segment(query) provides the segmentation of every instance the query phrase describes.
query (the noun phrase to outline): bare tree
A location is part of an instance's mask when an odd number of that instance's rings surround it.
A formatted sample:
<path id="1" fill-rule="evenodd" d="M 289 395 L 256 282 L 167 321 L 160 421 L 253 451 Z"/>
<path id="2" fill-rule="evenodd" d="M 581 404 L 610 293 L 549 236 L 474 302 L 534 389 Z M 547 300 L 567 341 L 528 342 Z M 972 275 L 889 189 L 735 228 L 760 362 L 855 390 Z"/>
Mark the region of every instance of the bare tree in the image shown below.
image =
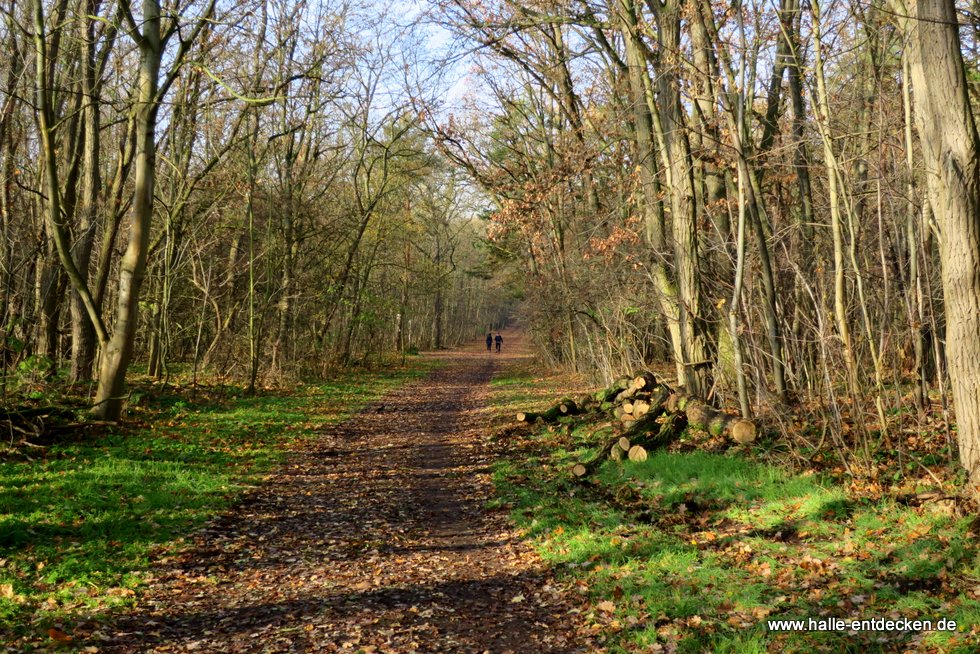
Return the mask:
<path id="1" fill-rule="evenodd" d="M 186 37 L 182 36 L 161 84 L 161 66 L 166 42 L 180 30 L 180 15 L 168 17 L 165 29 L 159 0 L 144 0 L 139 25 L 128 0 L 122 0 L 124 17 L 140 54 L 136 103 L 134 109 L 136 135 L 132 221 L 128 247 L 120 263 L 117 313 L 113 325 L 112 337 L 108 338 L 103 328 L 99 336 L 104 345 L 97 393 L 95 399 L 95 414 L 105 419 L 118 419 L 123 406 L 126 374 L 131 359 L 139 309 L 139 295 L 145 273 L 151 233 L 156 165 L 156 147 L 155 132 L 160 103 L 179 73 L 179 67 L 190 48 L 213 14 L 215 1 L 210 0 Z"/>

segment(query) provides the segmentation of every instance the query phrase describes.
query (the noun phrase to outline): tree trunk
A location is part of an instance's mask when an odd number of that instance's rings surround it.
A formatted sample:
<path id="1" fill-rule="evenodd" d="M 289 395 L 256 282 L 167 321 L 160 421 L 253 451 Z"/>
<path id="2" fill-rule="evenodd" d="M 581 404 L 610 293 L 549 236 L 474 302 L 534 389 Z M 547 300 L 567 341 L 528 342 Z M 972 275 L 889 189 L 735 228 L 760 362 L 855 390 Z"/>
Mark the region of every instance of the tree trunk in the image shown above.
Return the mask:
<path id="1" fill-rule="evenodd" d="M 924 418 L 928 405 L 928 375 L 926 369 L 926 346 L 925 331 L 926 321 L 921 268 L 919 260 L 920 243 L 918 220 L 920 212 L 916 204 L 915 170 L 913 152 L 913 136 L 911 96 L 910 88 L 911 78 L 908 53 L 902 55 L 903 75 L 902 91 L 903 101 L 905 158 L 907 178 L 906 188 L 907 200 L 907 209 L 905 225 L 906 255 L 908 266 L 908 274 L 905 285 L 910 327 L 912 331 L 916 382 L 915 402 L 920 418 Z"/>
<path id="2" fill-rule="evenodd" d="M 659 45 L 658 52 L 657 98 L 654 122 L 657 138 L 664 153 L 671 218 L 672 247 L 681 339 L 680 366 L 678 383 L 699 396 L 707 397 L 712 387 L 713 358 L 709 343 L 710 328 L 707 324 L 701 286 L 698 228 L 698 216 L 693 177 L 693 160 L 688 140 L 684 109 L 681 102 L 679 73 L 680 65 L 682 0 L 671 0 L 663 4 L 655 3 Z"/>
<path id="3" fill-rule="evenodd" d="M 78 215 L 79 221 L 75 242 L 72 248 L 72 257 L 83 281 L 88 285 L 90 264 L 96 229 L 98 196 L 101 183 L 100 166 L 101 130 L 97 91 L 97 69 L 96 52 L 97 44 L 94 32 L 95 18 L 88 18 L 82 24 L 85 47 L 85 60 L 82 73 L 84 137 L 84 170 Z M 96 341 L 95 328 L 84 305 L 82 297 L 76 292 L 71 299 L 72 350 L 70 376 L 72 382 L 91 381 L 95 357 Z M 86 0 L 86 6 L 89 17 L 94 17 L 97 12 L 97 0 Z"/>
<path id="4" fill-rule="evenodd" d="M 813 98 L 818 118 L 817 122 L 823 144 L 824 162 L 827 171 L 834 267 L 834 314 L 838 335 L 841 341 L 851 397 L 855 403 L 861 399 L 862 392 L 850 329 L 847 308 L 847 289 L 845 273 L 845 248 L 841 210 L 841 199 L 840 178 L 830 130 L 830 109 L 828 92 L 825 84 L 821 24 L 823 17 L 821 3 L 814 0 L 812 4 L 814 31 L 813 37 L 815 58 L 814 67 L 816 82 L 816 92 Z M 854 413 L 863 431 L 863 423 L 858 412 Z"/>
<path id="5" fill-rule="evenodd" d="M 39 309 L 36 346 L 35 353 L 42 355 L 49 360 L 51 373 L 56 370 L 58 355 L 58 324 L 61 302 L 60 294 L 62 272 L 56 261 L 56 256 L 50 244 L 50 239 L 44 239 L 49 244 L 45 249 L 47 253 L 44 261 L 39 263 L 37 270 L 37 305 Z"/>
<path id="6" fill-rule="evenodd" d="M 150 306 L 150 323 L 148 336 L 149 340 L 147 370 L 147 374 L 152 377 L 158 379 L 162 377 L 162 336 L 161 332 L 162 324 L 161 318 L 164 304 L 163 298 L 164 294 L 162 281 L 160 287 Z"/>
<path id="7" fill-rule="evenodd" d="M 683 346 L 680 322 L 680 309 L 676 287 L 665 264 L 667 253 L 664 209 L 660 199 L 653 131 L 653 118 L 647 98 L 650 87 L 649 75 L 646 69 L 646 63 L 639 40 L 636 10 L 632 0 L 623 0 L 620 7 L 622 30 L 626 51 L 634 135 L 636 151 L 636 166 L 639 172 L 641 191 L 641 206 L 643 211 L 646 240 L 652 251 L 653 280 L 656 286 L 661 312 L 667 325 L 679 382 L 683 379 L 686 371 L 683 361 Z"/>
<path id="8" fill-rule="evenodd" d="M 60 27 L 53 35 L 50 52 L 43 8 L 40 0 L 34 0 L 33 17 L 35 56 L 35 92 L 40 143 L 40 156 L 43 173 L 43 187 L 47 196 L 43 202 L 46 231 L 52 246 L 50 260 L 56 255 L 76 292 L 101 342 L 108 340 L 97 306 L 88 288 L 86 278 L 77 266 L 71 250 L 68 219 L 74 209 L 74 187 L 77 180 L 77 157 L 67 154 L 75 148 L 62 142 L 65 159 L 72 162 L 64 187 L 59 176 L 58 145 L 55 140 L 55 133 L 59 121 L 56 115 L 51 74 L 60 40 Z M 49 271 L 54 275 L 43 282 L 44 292 L 41 298 L 43 345 L 53 362 L 57 353 L 57 313 L 63 286 L 58 280 L 62 275 L 61 271 Z M 65 5 L 61 5 L 57 15 L 63 15 Z"/>
<path id="9" fill-rule="evenodd" d="M 946 326 L 947 355 L 954 401 L 961 463 L 969 471 L 973 484 L 980 484 L 980 140 L 972 112 L 965 75 L 954 0 L 892 0 L 895 14 L 910 17 L 899 19 L 905 35 L 913 85 L 915 110 L 924 160 L 929 200 L 941 231 L 940 250 L 943 291 L 947 315 Z"/>
<path id="10" fill-rule="evenodd" d="M 441 275 L 436 281 L 436 286 L 434 292 L 433 316 L 434 322 L 434 350 L 441 350 L 444 346 L 444 337 L 443 333 L 444 315 L 444 308 L 443 285 Z M 443 258 L 441 235 L 437 233 L 435 239 L 435 256 L 433 262 L 437 271 L 441 272 L 442 266 L 442 256 Z"/>
<path id="11" fill-rule="evenodd" d="M 137 134 L 136 139 L 134 196 L 129 244 L 120 264 L 120 271 L 117 312 L 112 336 L 103 353 L 101 369 L 94 413 L 101 419 L 116 420 L 120 417 L 124 401 L 125 377 L 132 355 L 133 344 L 138 321 L 138 299 L 146 268 L 153 208 L 153 195 L 155 176 L 155 134 L 158 86 L 162 51 L 160 9 L 159 0 L 143 0 L 143 30 L 135 36 L 141 50 L 138 98 L 135 110 Z"/>
<path id="12" fill-rule="evenodd" d="M 807 118 L 804 100 L 802 73 L 805 64 L 802 58 L 799 35 L 802 18 L 799 3 L 794 1 L 790 5 L 792 30 L 786 34 L 794 57 L 787 71 L 789 96 L 792 112 L 791 130 L 793 149 L 793 166 L 797 184 L 799 208 L 797 223 L 799 229 L 798 249 L 801 253 L 801 271 L 806 279 L 812 279 L 812 272 L 815 266 L 813 198 L 809 172 L 809 157 L 806 146 L 805 133 Z M 805 296 L 805 291 L 797 285 L 793 320 L 791 334 L 800 345 L 799 360 L 796 366 L 802 371 L 816 367 L 816 349 L 810 340 L 803 333 L 803 324 L 815 322 Z"/>

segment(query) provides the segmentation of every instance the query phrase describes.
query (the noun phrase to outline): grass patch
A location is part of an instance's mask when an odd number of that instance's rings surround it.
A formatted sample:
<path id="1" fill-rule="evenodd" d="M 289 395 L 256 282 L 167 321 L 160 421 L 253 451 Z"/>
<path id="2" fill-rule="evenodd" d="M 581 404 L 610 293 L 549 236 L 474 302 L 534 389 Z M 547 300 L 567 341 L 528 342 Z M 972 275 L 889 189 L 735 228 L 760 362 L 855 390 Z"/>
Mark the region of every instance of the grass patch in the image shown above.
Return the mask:
<path id="1" fill-rule="evenodd" d="M 586 429 L 567 434 L 542 429 L 512 442 L 515 455 L 499 465 L 495 477 L 501 503 L 511 506 L 515 520 L 564 580 L 587 587 L 596 609 L 588 616 L 594 629 L 604 635 L 609 652 L 976 652 L 980 646 L 980 554 L 977 542 L 978 526 L 971 517 L 957 517 L 849 491 L 837 480 L 815 474 L 800 474 L 737 454 L 694 452 L 655 452 L 644 463 L 607 462 L 584 484 L 571 479 L 569 465 L 591 454 Z M 954 632 L 773 632 L 766 620 L 828 618 L 955 619 L 960 628 Z M 507 407 L 516 396 L 535 395 L 532 389 L 502 382 L 497 386 L 499 404 Z"/>
<path id="2" fill-rule="evenodd" d="M 137 589 L 149 579 L 151 562 L 180 548 L 189 532 L 225 508 L 286 455 L 290 442 L 314 436 L 321 427 L 340 420 L 395 387 L 421 376 L 437 364 L 427 359 L 411 361 L 409 366 L 380 372 L 350 371 L 335 380 L 247 397 L 233 387 L 142 389 L 143 401 L 130 415 L 137 422 L 82 441 L 52 445 L 40 461 L 0 461 L 0 640 L 27 651 L 36 646 L 55 644 L 46 634 L 54 624 L 68 632 L 97 630 L 97 618 L 110 610 L 131 604 Z"/>

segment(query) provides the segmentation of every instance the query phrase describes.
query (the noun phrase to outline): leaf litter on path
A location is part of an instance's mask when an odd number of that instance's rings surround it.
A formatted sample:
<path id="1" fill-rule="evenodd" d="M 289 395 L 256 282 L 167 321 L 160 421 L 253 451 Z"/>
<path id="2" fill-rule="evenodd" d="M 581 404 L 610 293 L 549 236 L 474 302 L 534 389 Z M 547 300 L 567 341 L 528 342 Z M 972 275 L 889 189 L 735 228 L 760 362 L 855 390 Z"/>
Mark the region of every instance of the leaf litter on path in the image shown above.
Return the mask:
<path id="1" fill-rule="evenodd" d="M 102 652 L 447 652 L 559 654 L 596 651 L 597 646 L 582 633 L 582 597 L 562 592 L 541 561 L 523 541 L 502 512 L 486 508 L 493 490 L 487 472 L 491 457 L 479 413 L 487 401 L 495 358 L 471 350 L 440 354 L 445 364 L 423 381 L 399 389 L 345 424 L 326 427 L 317 439 L 299 443 L 288 462 L 226 514 L 195 534 L 192 547 L 157 567 L 155 580 L 133 611 L 121 618 L 108 642 L 99 643 Z"/>

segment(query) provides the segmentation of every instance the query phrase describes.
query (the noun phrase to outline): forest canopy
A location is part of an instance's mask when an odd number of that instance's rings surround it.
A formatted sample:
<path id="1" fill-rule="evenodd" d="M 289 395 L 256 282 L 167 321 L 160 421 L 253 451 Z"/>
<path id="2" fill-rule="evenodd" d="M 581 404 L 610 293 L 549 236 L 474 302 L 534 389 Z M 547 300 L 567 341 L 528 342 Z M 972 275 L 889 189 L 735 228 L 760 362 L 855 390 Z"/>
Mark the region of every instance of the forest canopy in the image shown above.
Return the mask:
<path id="1" fill-rule="evenodd" d="M 402 79 L 402 40 L 387 38 L 401 28 L 375 8 L 332 3 L 236 2 L 53 1 L 7 3 L 3 8 L 3 109 L 0 121 L 3 250 L 0 312 L 3 316 L 3 375 L 52 375 L 67 363 L 71 382 L 98 379 L 97 411 L 118 416 L 122 377 L 130 364 L 143 365 L 152 377 L 167 378 L 175 366 L 249 384 L 318 375 L 331 366 L 380 357 L 390 352 L 444 347 L 474 335 L 501 318 L 510 297 L 489 283 L 479 201 L 466 177 L 440 157 L 422 129 Z"/>

